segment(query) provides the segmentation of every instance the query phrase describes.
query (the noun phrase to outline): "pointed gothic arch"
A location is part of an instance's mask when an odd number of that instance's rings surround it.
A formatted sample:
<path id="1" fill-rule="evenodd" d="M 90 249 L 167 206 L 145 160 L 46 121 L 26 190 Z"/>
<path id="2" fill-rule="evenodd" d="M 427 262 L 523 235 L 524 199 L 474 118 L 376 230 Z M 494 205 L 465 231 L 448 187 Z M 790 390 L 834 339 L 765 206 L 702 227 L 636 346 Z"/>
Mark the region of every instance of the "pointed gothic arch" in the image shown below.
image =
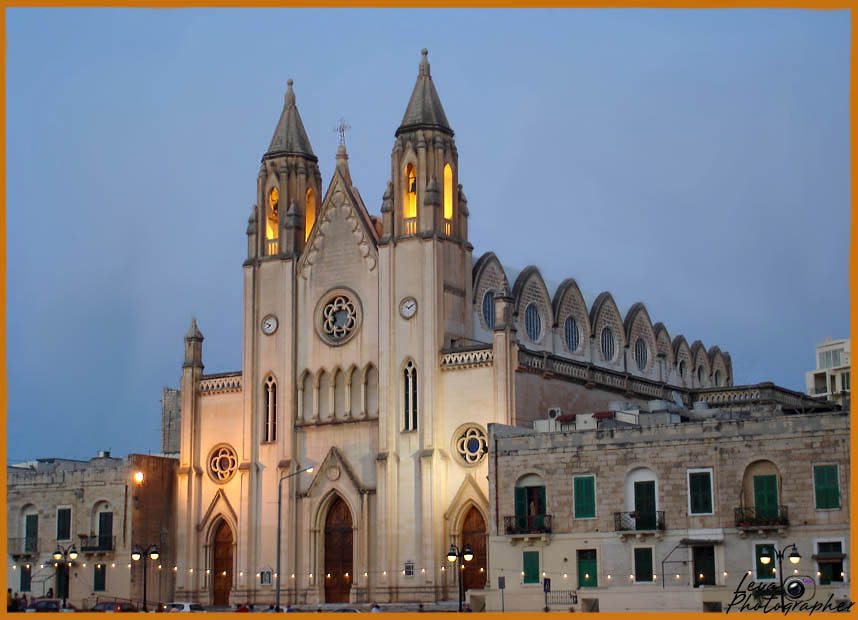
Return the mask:
<path id="1" fill-rule="evenodd" d="M 308 240 L 316 219 L 317 205 L 315 193 L 312 187 L 311 187 L 306 190 L 305 199 L 305 242 Z"/>
<path id="2" fill-rule="evenodd" d="M 263 385 L 263 434 L 262 441 L 267 442 L 272 442 L 276 440 L 277 424 L 277 413 L 278 409 L 277 398 L 277 382 L 273 373 L 268 373 Z"/>

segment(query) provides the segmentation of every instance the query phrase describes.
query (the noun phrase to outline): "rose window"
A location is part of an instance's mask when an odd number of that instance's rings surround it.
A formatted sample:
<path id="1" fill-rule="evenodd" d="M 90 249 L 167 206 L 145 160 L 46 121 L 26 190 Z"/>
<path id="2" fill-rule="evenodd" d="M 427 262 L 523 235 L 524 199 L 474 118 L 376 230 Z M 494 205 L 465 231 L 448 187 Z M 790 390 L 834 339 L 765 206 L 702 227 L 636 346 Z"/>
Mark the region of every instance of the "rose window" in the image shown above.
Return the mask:
<path id="1" fill-rule="evenodd" d="M 237 457 L 233 448 L 226 445 L 222 445 L 215 448 L 211 453 L 208 462 L 208 469 L 210 477 L 216 482 L 223 483 L 229 480 L 234 474 L 237 468 Z"/>
<path id="2" fill-rule="evenodd" d="M 475 426 L 466 426 L 457 436 L 455 445 L 456 451 L 467 464 L 475 464 L 482 460 L 487 451 L 487 440 L 484 432 L 479 428 Z"/>
<path id="3" fill-rule="evenodd" d="M 340 340 L 349 335 L 356 326 L 357 318 L 357 313 L 355 305 L 351 300 L 344 296 L 338 295 L 326 304 L 323 311 L 322 326 L 325 333 L 333 339 Z"/>

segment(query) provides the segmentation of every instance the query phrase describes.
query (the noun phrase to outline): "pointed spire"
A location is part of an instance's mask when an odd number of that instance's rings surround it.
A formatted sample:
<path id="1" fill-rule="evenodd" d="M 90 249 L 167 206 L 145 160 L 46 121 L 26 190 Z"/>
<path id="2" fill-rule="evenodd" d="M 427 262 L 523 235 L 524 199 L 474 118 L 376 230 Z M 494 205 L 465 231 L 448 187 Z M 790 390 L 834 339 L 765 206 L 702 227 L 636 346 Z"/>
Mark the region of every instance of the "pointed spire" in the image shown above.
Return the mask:
<path id="1" fill-rule="evenodd" d="M 386 189 L 383 195 L 383 201 L 381 209 L 382 213 L 388 212 L 392 212 L 393 208 L 393 186 L 392 182 L 388 181 L 387 184 Z"/>
<path id="2" fill-rule="evenodd" d="M 419 67 L 417 80 L 400 126 L 396 132 L 397 137 L 402 132 L 425 128 L 437 129 L 451 136 L 453 135 L 431 77 L 428 59 L 428 52 L 425 48 L 421 51 L 422 57 Z"/>
<path id="3" fill-rule="evenodd" d="M 308 158 L 315 162 L 317 159 L 313 152 L 296 105 L 296 100 L 293 88 L 293 80 L 289 79 L 287 83 L 287 88 L 283 110 L 267 152 L 263 155 L 263 160 L 284 155 L 300 155 Z"/>

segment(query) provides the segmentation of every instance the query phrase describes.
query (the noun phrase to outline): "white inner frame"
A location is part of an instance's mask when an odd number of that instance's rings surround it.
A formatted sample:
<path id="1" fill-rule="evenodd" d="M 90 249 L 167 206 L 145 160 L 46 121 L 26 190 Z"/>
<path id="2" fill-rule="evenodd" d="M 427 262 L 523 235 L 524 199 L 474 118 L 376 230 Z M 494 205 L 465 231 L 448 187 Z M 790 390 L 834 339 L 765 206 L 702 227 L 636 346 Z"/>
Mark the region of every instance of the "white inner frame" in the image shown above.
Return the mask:
<path id="1" fill-rule="evenodd" d="M 696 516 L 715 515 L 714 484 L 714 472 L 712 467 L 702 467 L 700 468 L 688 468 L 686 473 L 687 493 L 687 500 L 688 514 L 691 516 Z M 709 473 L 710 477 L 710 496 L 712 511 L 708 512 L 692 512 L 691 501 L 691 494 L 690 475 L 693 473 Z"/>

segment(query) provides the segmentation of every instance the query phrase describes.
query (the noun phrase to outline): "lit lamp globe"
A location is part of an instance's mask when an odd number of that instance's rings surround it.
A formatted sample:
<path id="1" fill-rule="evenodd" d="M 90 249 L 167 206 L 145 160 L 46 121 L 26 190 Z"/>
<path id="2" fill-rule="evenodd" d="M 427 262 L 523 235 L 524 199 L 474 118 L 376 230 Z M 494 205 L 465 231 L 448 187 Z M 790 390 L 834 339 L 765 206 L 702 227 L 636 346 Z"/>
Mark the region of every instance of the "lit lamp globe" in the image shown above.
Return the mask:
<path id="1" fill-rule="evenodd" d="M 466 544 L 463 550 L 463 557 L 466 562 L 470 562 L 473 559 L 474 555 L 472 550 L 469 544 Z"/>
<path id="2" fill-rule="evenodd" d="M 131 554 L 132 560 L 137 561 L 139 561 L 142 556 L 141 552 L 139 548 L 135 547 Z"/>
<path id="3" fill-rule="evenodd" d="M 79 554 L 78 553 L 74 546 L 73 545 L 68 554 L 68 555 L 71 560 L 76 560 Z"/>
<path id="4" fill-rule="evenodd" d="M 760 557 L 760 562 L 764 565 L 768 565 L 772 560 L 772 558 L 770 554 L 766 549 L 765 551 L 763 551 Z"/>
<path id="5" fill-rule="evenodd" d="M 453 563 L 455 563 L 457 559 L 457 552 L 455 548 L 455 546 L 451 545 L 450 549 L 448 552 L 447 556 L 448 562 Z"/>
<path id="6" fill-rule="evenodd" d="M 160 555 L 156 546 L 153 546 L 152 550 L 150 551 L 149 556 L 152 560 L 156 560 L 159 558 L 159 554 Z"/>
<path id="7" fill-rule="evenodd" d="M 63 555 L 58 546 L 52 556 L 54 559 L 58 561 L 62 559 Z"/>
<path id="8" fill-rule="evenodd" d="M 797 550 L 795 549 L 790 553 L 789 557 L 789 561 L 793 564 L 796 565 L 800 562 L 801 557 Z"/>

